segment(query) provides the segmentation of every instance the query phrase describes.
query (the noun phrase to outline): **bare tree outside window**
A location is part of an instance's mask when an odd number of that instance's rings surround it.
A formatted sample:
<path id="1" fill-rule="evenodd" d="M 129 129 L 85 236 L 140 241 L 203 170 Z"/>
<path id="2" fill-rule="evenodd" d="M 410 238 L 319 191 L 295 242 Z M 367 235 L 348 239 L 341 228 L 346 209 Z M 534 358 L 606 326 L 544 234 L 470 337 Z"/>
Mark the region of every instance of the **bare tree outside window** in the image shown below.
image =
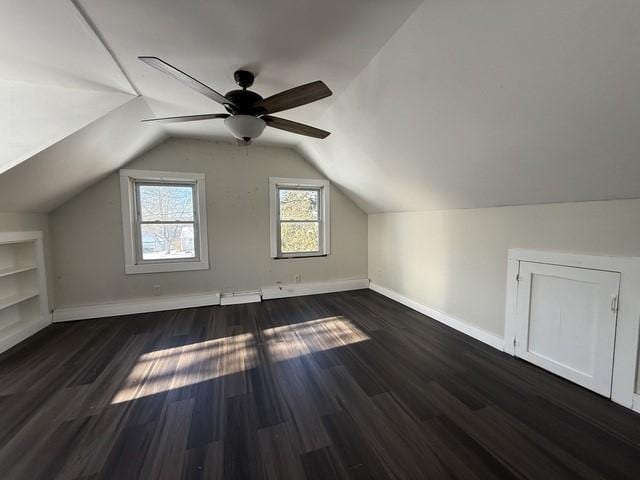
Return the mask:
<path id="1" fill-rule="evenodd" d="M 137 196 L 142 260 L 162 260 L 192 258 L 196 258 L 195 243 L 195 215 L 193 202 L 194 198 L 194 184 L 164 184 L 136 183 Z"/>

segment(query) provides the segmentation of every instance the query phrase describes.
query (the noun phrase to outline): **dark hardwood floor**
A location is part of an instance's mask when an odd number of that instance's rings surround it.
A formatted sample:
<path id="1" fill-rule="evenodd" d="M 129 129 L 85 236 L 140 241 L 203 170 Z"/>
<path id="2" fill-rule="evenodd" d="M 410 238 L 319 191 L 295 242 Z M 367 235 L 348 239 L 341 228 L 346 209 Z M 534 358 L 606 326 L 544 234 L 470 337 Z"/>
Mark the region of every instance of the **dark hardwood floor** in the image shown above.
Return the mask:
<path id="1" fill-rule="evenodd" d="M 191 309 L 54 325 L 0 356 L 0 479 L 152 479 L 205 478 L 209 479 L 454 478 L 487 479 L 640 478 L 640 416 L 586 390 L 490 348 L 375 293 L 362 291 L 268 301 L 258 304 Z"/>

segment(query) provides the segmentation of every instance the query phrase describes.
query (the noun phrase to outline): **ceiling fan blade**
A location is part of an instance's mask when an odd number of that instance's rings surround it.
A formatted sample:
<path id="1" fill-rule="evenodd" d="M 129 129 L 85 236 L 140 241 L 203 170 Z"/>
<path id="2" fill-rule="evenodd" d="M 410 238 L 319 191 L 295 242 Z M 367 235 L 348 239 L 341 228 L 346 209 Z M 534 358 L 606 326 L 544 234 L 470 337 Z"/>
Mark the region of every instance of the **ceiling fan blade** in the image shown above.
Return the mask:
<path id="1" fill-rule="evenodd" d="M 260 117 L 266 122 L 268 126 L 294 133 L 311 137 L 323 139 L 330 135 L 330 132 L 319 129 L 311 126 L 277 117 L 267 115 Z"/>
<path id="2" fill-rule="evenodd" d="M 159 118 L 145 119 L 141 122 L 156 122 L 165 123 L 186 122 L 203 120 L 216 119 L 222 119 L 226 118 L 230 116 L 229 114 L 201 114 L 197 115 L 180 116 Z"/>
<path id="3" fill-rule="evenodd" d="M 268 114 L 290 109 L 310 103 L 332 95 L 331 90 L 321 81 L 316 81 L 284 91 L 266 98 L 260 101 L 255 105 L 256 109 Z"/>
<path id="4" fill-rule="evenodd" d="M 227 105 L 237 108 L 235 104 L 219 93 L 182 71 L 157 57 L 149 56 L 138 56 L 139 59 L 149 65 L 157 69 L 174 77 L 186 85 L 220 104 Z"/>

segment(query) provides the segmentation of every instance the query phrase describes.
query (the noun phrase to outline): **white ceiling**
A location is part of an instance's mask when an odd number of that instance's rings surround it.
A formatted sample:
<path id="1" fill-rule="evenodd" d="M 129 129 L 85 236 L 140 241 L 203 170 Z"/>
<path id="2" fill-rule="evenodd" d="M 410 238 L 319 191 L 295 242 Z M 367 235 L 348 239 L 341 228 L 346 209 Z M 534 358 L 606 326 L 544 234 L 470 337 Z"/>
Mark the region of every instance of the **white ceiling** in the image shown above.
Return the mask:
<path id="1" fill-rule="evenodd" d="M 640 3 L 636 0 L 513 0 L 460 0 L 447 2 L 425 1 L 326 113 L 321 123 L 335 133 L 322 142 L 303 142 L 299 149 L 319 168 L 348 192 L 368 212 L 485 207 L 490 206 L 640 197 Z"/>
<path id="2" fill-rule="evenodd" d="M 0 130 L 4 139 L 0 144 L 0 173 L 6 171 L 78 130 L 84 126 L 106 114 L 131 99 L 130 95 L 58 87 L 47 85 L 34 85 L 29 83 L 0 81 Z"/>
<path id="3" fill-rule="evenodd" d="M 165 59 L 223 93 L 234 88 L 233 71 L 242 66 L 258 74 L 254 89 L 265 96 L 322 78 L 336 94 L 344 89 L 417 6 L 420 0 L 387 1 L 383 0 L 324 1 L 308 0 L 128 0 L 23 0 L 3 3 L 0 9 L 0 126 L 9 140 L 0 143 L 0 211 L 50 211 L 68 198 L 170 135 L 232 140 L 220 120 L 169 126 L 139 123 L 141 119 L 160 116 L 224 111 L 221 106 L 137 60 L 138 55 L 154 55 Z M 317 103 L 284 113 L 283 117 L 318 125 L 321 116 L 337 95 Z M 301 137 L 269 128 L 257 143 L 295 145 Z M 133 101 L 138 90 L 144 97 Z"/>
<path id="4" fill-rule="evenodd" d="M 0 144 L 0 173 L 14 166 L 131 99 L 133 91 L 102 44 L 93 36 L 71 3 L 65 0 L 23 0 L 2 3 L 0 14 L 0 129 L 3 133 L 3 140 Z"/>
<path id="5" fill-rule="evenodd" d="M 157 127 L 151 128 L 138 122 L 140 117 L 150 115 L 151 112 L 143 97 L 137 97 L 132 100 L 9 170 L 0 176 L 0 211 L 8 211 L 49 212 L 89 186 L 167 138 L 166 133 Z"/>
<path id="6" fill-rule="evenodd" d="M 97 90 L 133 94 L 131 87 L 102 44 L 93 32 L 70 0 L 27 0 L 11 1 L 1 3 L 0 29 L 0 80 L 12 81 L 74 89 Z"/>
<path id="7" fill-rule="evenodd" d="M 223 93 L 234 88 L 232 72 L 241 66 L 258 73 L 254 89 L 265 96 L 312 80 L 323 79 L 336 94 L 331 98 L 280 114 L 333 132 L 326 140 L 305 140 L 296 147 L 369 212 L 456 208 L 633 197 L 640 197 L 640 60 L 640 3 L 636 0 L 513 0 L 404 1 L 370 0 L 215 0 L 76 0 L 89 18 L 88 24 L 69 0 L 24 0 L 3 3 L 0 14 L 0 128 L 10 139 L 0 143 L 0 174 L 0 189 L 0 211 L 50 211 L 80 190 L 170 135 L 231 139 L 221 122 L 210 121 L 165 127 L 138 123 L 141 118 L 222 111 L 222 107 L 137 60 L 138 55 L 156 55 L 170 62 Z M 258 142 L 295 145 L 302 137 L 268 128 Z M 143 97 L 139 96 L 93 30 L 94 25 Z"/>
<path id="8" fill-rule="evenodd" d="M 89 15 L 157 116 L 224 112 L 223 107 L 186 87 L 171 77 L 155 70 L 136 59 L 140 55 L 157 56 L 174 65 L 223 94 L 236 88 L 232 73 L 239 68 L 246 68 L 258 75 L 252 89 L 265 96 L 311 81 L 323 80 L 336 94 L 344 90 L 417 6 L 420 0 L 283 0 L 180 0 L 80 0 L 82 6 Z M 197 122 L 176 124 L 164 127 L 173 135 L 231 139 L 221 120 Z M 320 123 L 321 114 L 334 101 L 335 97 L 279 114 L 283 117 L 323 127 Z M 257 143 L 297 144 L 301 137 L 273 129 L 267 129 Z"/>

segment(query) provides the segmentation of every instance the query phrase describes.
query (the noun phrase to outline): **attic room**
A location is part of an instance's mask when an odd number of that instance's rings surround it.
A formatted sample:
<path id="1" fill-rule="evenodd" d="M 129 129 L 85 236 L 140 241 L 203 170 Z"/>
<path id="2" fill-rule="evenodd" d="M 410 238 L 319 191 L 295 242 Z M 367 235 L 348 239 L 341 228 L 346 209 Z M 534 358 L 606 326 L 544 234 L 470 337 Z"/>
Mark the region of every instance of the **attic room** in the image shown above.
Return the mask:
<path id="1" fill-rule="evenodd" d="M 270 0 L 46 0 L 8 0 L 0 5 L 0 460 L 0 479 L 41 479 L 638 479 L 640 470 L 640 3 L 635 0 L 450 0 Z"/>

